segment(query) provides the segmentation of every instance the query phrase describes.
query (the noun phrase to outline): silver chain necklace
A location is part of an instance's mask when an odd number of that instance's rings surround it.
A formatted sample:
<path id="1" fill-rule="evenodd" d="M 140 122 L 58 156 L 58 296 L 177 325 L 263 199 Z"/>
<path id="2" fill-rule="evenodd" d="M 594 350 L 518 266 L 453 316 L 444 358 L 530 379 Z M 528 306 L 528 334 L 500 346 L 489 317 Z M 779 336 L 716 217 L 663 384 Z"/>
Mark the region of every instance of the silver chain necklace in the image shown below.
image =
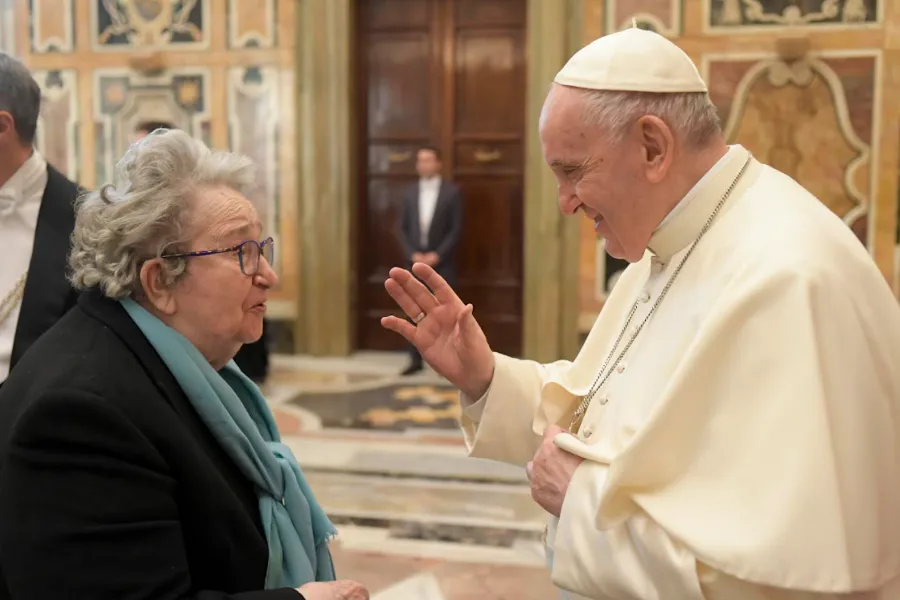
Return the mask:
<path id="1" fill-rule="evenodd" d="M 569 429 L 570 433 L 576 433 L 591 402 L 594 397 L 606 382 L 628 351 L 641 331 L 659 306 L 688 259 L 691 255 L 699 242 L 709 229 L 712 223 L 750 163 L 753 156 L 749 156 L 737 175 L 725 192 L 696 238 L 673 272 L 648 313 L 636 328 L 625 346 L 610 366 L 610 362 L 633 319 L 641 299 L 636 299 L 629 312 L 625 322 L 614 344 L 590 388 L 588 393 L 584 396 L 573 414 Z M 605 405 L 608 399 L 601 399 L 601 405 Z"/>

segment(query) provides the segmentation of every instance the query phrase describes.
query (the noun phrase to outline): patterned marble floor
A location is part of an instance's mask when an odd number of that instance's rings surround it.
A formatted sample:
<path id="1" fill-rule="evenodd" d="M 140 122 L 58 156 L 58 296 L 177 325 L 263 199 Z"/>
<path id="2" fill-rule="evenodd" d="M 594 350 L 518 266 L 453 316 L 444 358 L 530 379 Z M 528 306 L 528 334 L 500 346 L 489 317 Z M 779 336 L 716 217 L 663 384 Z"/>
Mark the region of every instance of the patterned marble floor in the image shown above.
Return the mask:
<path id="1" fill-rule="evenodd" d="M 543 549 L 539 541 L 546 515 L 532 502 L 523 469 L 494 462 L 468 458 L 456 421 L 458 408 L 455 394 L 447 383 L 430 371 L 406 379 L 398 375 L 407 359 L 404 355 L 364 354 L 346 360 L 275 356 L 272 375 L 265 387 L 283 437 L 297 457 L 320 501 L 341 532 L 333 550 L 340 576 L 357 580 L 368 586 L 375 600 L 433 600 L 558 599 L 544 565 Z"/>

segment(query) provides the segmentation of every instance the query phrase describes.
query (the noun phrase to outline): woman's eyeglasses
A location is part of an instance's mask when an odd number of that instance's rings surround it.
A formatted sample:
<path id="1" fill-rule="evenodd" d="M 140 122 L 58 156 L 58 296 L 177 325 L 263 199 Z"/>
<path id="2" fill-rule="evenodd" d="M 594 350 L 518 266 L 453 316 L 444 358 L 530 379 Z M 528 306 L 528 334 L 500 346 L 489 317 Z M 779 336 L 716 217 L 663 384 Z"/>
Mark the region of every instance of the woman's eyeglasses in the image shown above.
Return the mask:
<path id="1" fill-rule="evenodd" d="M 256 275 L 259 271 L 260 258 L 264 257 L 270 266 L 274 266 L 274 239 L 270 237 L 260 242 L 255 240 L 247 240 L 233 247 L 221 249 L 217 249 L 162 255 L 161 258 L 178 258 L 197 257 L 236 252 L 239 259 L 241 271 L 246 275 L 251 276 Z"/>

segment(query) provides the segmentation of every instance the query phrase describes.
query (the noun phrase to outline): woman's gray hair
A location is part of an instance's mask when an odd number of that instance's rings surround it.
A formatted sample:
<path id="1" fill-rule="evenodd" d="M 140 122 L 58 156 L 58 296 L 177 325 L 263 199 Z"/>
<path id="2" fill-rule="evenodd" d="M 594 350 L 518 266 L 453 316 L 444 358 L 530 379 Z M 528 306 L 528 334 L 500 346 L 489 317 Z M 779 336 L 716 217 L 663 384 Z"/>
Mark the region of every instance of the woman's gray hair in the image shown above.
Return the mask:
<path id="1" fill-rule="evenodd" d="M 255 165 L 249 158 L 234 153 L 210 151 L 203 143 L 178 130 L 157 130 L 134 144 L 116 165 L 114 183 L 80 198 L 77 205 L 72 249 L 69 256 L 70 280 L 76 289 L 98 288 L 109 298 L 122 299 L 135 293 L 141 287 L 139 275 L 142 264 L 147 260 L 164 254 L 185 251 L 193 232 L 188 231 L 193 202 L 199 190 L 212 186 L 225 186 L 246 195 L 255 180 Z M 185 271 L 185 259 L 168 259 L 164 261 L 163 277 L 166 285 L 174 285 Z"/>
<path id="2" fill-rule="evenodd" d="M 621 141 L 629 128 L 640 118 L 647 115 L 653 115 L 663 120 L 672 129 L 674 134 L 689 148 L 701 148 L 722 132 L 720 119 L 717 110 L 706 93 L 655 93 L 585 90 L 585 117 L 587 124 L 602 126 L 614 141 Z"/>

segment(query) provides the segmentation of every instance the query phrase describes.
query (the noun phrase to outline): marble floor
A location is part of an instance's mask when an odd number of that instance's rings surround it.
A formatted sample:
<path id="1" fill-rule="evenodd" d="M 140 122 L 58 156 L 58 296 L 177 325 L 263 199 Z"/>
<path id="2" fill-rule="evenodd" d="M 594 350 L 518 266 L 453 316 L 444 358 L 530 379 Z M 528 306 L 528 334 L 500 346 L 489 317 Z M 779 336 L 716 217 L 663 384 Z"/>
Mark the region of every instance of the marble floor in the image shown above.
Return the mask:
<path id="1" fill-rule="evenodd" d="M 531 499 L 523 468 L 467 457 L 457 420 L 459 408 L 454 391 L 442 378 L 428 371 L 411 377 L 399 377 L 406 356 L 374 353 L 344 359 L 274 356 L 272 374 L 264 387 L 284 439 L 298 458 L 318 498 L 340 530 L 333 549 L 340 577 L 358 580 L 369 588 L 375 600 L 496 600 L 505 599 L 539 600 L 559 598 L 547 573 L 540 537 L 546 519 L 543 512 Z"/>

